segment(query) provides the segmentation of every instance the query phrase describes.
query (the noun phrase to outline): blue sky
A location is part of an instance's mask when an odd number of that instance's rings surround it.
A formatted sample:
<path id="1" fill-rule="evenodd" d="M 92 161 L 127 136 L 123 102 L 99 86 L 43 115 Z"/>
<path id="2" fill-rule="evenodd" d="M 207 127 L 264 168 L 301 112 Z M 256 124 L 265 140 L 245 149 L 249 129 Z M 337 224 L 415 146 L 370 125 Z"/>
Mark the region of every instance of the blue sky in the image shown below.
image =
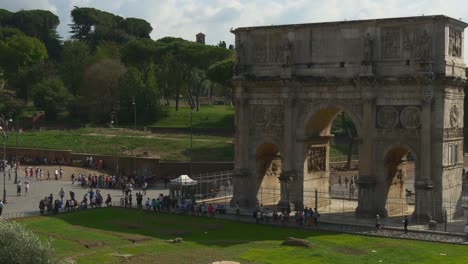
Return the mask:
<path id="1" fill-rule="evenodd" d="M 174 36 L 192 40 L 198 32 L 205 32 L 207 44 L 214 44 L 224 39 L 227 43 L 233 43 L 233 35 L 229 32 L 230 28 L 246 26 L 333 21 L 408 16 L 443 14 L 468 22 L 468 2 L 464 0 L 382 0 L 376 1 L 366 0 L 277 0 L 138 0 L 0 0 L 0 7 L 13 11 L 24 9 L 45 9 L 51 11 L 59 16 L 61 23 L 58 29 L 60 35 L 66 39 L 68 35 L 71 9 L 75 6 L 84 7 L 84 6 L 93 7 L 126 17 L 136 17 L 145 19 L 153 25 L 152 39 L 156 39 L 166 36 Z M 465 61 L 468 61 L 468 51 L 465 46 Z"/>

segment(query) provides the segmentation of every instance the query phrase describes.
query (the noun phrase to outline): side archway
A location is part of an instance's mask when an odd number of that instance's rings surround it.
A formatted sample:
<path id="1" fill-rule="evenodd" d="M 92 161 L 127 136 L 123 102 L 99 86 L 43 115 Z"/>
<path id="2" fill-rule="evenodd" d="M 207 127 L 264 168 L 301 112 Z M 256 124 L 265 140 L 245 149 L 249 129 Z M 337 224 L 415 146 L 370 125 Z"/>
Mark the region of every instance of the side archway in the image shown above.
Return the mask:
<path id="1" fill-rule="evenodd" d="M 280 176 L 282 169 L 282 158 L 278 146 L 274 144 L 270 143 L 263 143 L 257 147 L 255 158 L 256 166 L 255 165 L 256 170 L 257 192 L 257 199 L 260 203 L 265 205 L 276 204 L 280 199 L 280 183 L 278 179 Z"/>

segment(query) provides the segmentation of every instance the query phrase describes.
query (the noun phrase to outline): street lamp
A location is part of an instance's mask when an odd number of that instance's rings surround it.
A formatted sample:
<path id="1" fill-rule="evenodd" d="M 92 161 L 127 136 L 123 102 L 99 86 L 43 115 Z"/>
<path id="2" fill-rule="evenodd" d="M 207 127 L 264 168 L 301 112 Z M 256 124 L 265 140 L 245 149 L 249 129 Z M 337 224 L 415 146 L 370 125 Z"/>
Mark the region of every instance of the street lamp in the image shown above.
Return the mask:
<path id="1" fill-rule="evenodd" d="M 4 141 L 3 148 L 3 159 L 2 163 L 3 169 L 3 179 L 4 177 L 3 186 L 3 203 L 5 204 L 7 203 L 6 198 L 6 145 L 7 135 L 6 133 L 8 128 L 8 122 L 9 122 L 13 121 L 10 119 L 8 120 L 7 121 L 3 115 L 0 119 L 1 122 L 4 127 L 4 129 L 0 127 L 0 131 L 3 130 L 3 137 Z"/>
<path id="2" fill-rule="evenodd" d="M 114 111 L 113 110 L 110 114 L 110 121 L 111 127 L 116 129 L 118 125 L 118 121 L 116 112 Z M 119 161 L 118 156 L 118 147 L 116 144 L 115 150 L 116 168 L 116 176 L 118 176 L 118 166 Z M 117 136 L 117 129 L 116 131 L 116 138 Z M 118 140 L 114 141 L 117 142 L 117 141 Z"/>
<path id="3" fill-rule="evenodd" d="M 193 116 L 193 108 L 191 105 L 190 110 L 190 177 L 193 177 L 192 163 L 193 159 Z"/>
<path id="4" fill-rule="evenodd" d="M 137 127 L 136 114 L 136 103 L 135 98 L 136 97 L 132 96 L 132 103 L 134 110 L 134 127 L 135 131 Z"/>
<path id="5" fill-rule="evenodd" d="M 18 163 L 19 165 L 18 158 L 18 142 L 19 128 L 18 123 L 19 119 L 17 116 L 16 123 L 16 141 L 15 156 L 15 160 L 14 164 L 15 174 L 14 184 L 17 184 L 18 182 Z M 10 119 L 11 121 L 9 122 L 12 122 L 12 120 Z"/>

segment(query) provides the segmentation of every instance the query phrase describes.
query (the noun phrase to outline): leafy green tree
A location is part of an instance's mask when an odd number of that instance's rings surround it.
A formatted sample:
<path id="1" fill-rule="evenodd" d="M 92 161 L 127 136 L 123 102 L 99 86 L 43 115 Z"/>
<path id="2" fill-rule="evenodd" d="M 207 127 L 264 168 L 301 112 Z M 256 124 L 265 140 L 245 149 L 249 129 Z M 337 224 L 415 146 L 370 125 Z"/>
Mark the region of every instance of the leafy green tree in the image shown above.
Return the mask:
<path id="1" fill-rule="evenodd" d="M 225 41 L 220 41 L 217 46 L 221 48 L 227 48 L 226 43 Z"/>
<path id="2" fill-rule="evenodd" d="M 134 18 L 127 18 L 123 24 L 123 28 L 128 35 L 138 38 L 145 38 L 149 39 L 150 37 L 150 33 L 151 33 L 153 29 L 151 26 L 151 24 L 146 21 L 142 19 Z"/>
<path id="3" fill-rule="evenodd" d="M 54 59 L 58 59 L 60 55 L 61 49 L 61 45 L 58 34 L 56 29 L 60 22 L 59 17 L 49 11 L 45 10 L 21 10 L 17 12 L 12 14 L 10 21 L 10 26 L 20 29 L 23 32 L 28 36 L 37 38 L 42 41 L 45 45 L 47 50 L 50 57 Z"/>
<path id="4" fill-rule="evenodd" d="M 32 96 L 35 106 L 42 109 L 46 110 L 46 119 L 51 120 L 55 120 L 59 111 L 65 109 L 71 97 L 63 82 L 59 79 L 48 79 L 40 82 L 35 85 L 32 90 Z"/>
<path id="5" fill-rule="evenodd" d="M 132 40 L 127 43 L 121 48 L 121 52 L 122 60 L 125 64 L 131 66 L 136 67 L 145 75 L 144 78 L 146 81 L 146 75 L 148 75 L 149 71 L 152 66 L 157 60 L 157 56 L 160 52 L 156 44 L 153 40 L 149 39 L 139 39 L 135 40 Z"/>
<path id="6" fill-rule="evenodd" d="M 85 41 L 93 47 L 97 46 L 101 41 L 110 41 L 120 43 L 124 43 L 135 38 L 149 38 L 152 28 L 150 24 L 144 20 L 140 19 L 132 18 L 125 19 L 119 16 L 93 8 L 83 8 L 75 7 L 71 12 L 72 20 L 71 31 L 73 40 L 74 39 Z"/>
<path id="7" fill-rule="evenodd" d="M 0 28 L 0 40 L 5 40 L 15 35 L 24 35 L 24 33 L 20 30 L 16 28 L 4 27 L 6 28 Z"/>
<path id="8" fill-rule="evenodd" d="M 122 78 L 126 71 L 126 67 L 117 60 L 106 59 L 90 66 L 85 72 L 83 83 L 79 91 L 79 106 L 82 114 L 81 118 L 94 122 L 103 123 L 107 123 L 109 120 L 109 114 L 113 111 L 119 111 L 120 105 L 120 90 Z"/>
<path id="9" fill-rule="evenodd" d="M 62 62 L 60 65 L 60 73 L 65 84 L 71 93 L 76 96 L 80 87 L 81 87 L 86 66 L 90 59 L 90 51 L 89 47 L 85 42 L 77 41 L 66 41 L 63 46 L 62 58 Z"/>
<path id="10" fill-rule="evenodd" d="M 2 89 L 0 89 L 0 115 L 2 114 L 6 116 L 7 115 L 13 113 L 21 113 L 25 106 L 24 102 L 18 99 L 14 91 Z"/>
<path id="11" fill-rule="evenodd" d="M 13 74 L 21 67 L 32 65 L 45 59 L 48 57 L 47 51 L 44 45 L 40 40 L 26 36 L 15 35 L 3 41 L 0 41 L 0 65 L 6 73 Z"/>
<path id="12" fill-rule="evenodd" d="M 51 61 L 46 60 L 30 65 L 19 68 L 16 74 L 10 80 L 9 85 L 16 90 L 18 97 L 28 102 L 30 97 L 30 92 L 33 86 L 43 80 L 51 78 L 57 76 L 57 68 L 56 64 Z"/>
<path id="13" fill-rule="evenodd" d="M 217 62 L 213 64 L 209 67 L 207 71 L 207 75 L 209 79 L 218 83 L 225 86 L 229 86 L 233 76 L 233 68 L 235 63 L 233 59 L 231 58 L 229 59 Z"/>
<path id="14" fill-rule="evenodd" d="M 159 112 L 159 97 L 156 78 L 153 69 L 149 71 L 149 74 L 144 82 L 144 75 L 136 67 L 130 67 L 127 71 L 123 79 L 120 95 L 121 98 L 120 103 L 121 108 L 120 115 L 126 122 L 134 122 L 134 112 L 133 99 L 135 102 L 135 106 L 138 118 L 137 122 L 144 121 L 152 121 L 156 119 Z"/>
<path id="15" fill-rule="evenodd" d="M 0 9 L 0 27 L 6 27 L 10 26 L 11 22 L 11 20 L 13 13 L 9 11 L 4 9 Z"/>

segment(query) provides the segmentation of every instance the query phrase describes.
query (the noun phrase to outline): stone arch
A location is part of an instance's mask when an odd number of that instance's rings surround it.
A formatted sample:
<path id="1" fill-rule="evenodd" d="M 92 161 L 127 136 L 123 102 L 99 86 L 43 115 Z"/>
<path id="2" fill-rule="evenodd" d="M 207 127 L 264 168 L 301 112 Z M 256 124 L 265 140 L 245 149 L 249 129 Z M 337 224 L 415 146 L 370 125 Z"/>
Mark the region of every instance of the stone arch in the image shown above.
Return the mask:
<path id="1" fill-rule="evenodd" d="M 297 205 L 301 205 L 309 207 L 321 207 L 329 203 L 327 198 L 330 190 L 330 175 L 329 164 L 330 142 L 331 136 L 330 131 L 333 123 L 339 114 L 343 112 L 351 118 L 356 128 L 357 135 L 359 136 L 361 132 L 361 117 L 352 109 L 351 105 L 338 102 L 326 102 L 315 104 L 308 108 L 306 107 L 304 112 L 299 118 L 297 125 L 296 138 L 300 139 L 296 146 L 296 154 L 295 168 L 300 174 L 296 189 L 296 193 L 300 190 L 301 195 L 292 202 Z M 320 198 L 316 202 L 314 192 L 319 192 Z"/>
<path id="2" fill-rule="evenodd" d="M 282 169 L 282 157 L 280 152 L 280 148 L 275 144 L 271 143 L 263 143 L 258 145 L 256 149 L 255 160 L 255 175 L 257 190 L 257 200 L 264 204 L 275 204 L 279 201 L 280 193 L 280 184 L 278 179 L 280 176 Z"/>
<path id="3" fill-rule="evenodd" d="M 380 176 L 377 184 L 381 185 L 378 192 L 375 194 L 381 197 L 376 197 L 378 201 L 382 201 L 384 205 L 378 206 L 381 216 L 395 216 L 411 214 L 411 212 L 408 212 L 409 208 L 406 198 L 407 168 L 408 162 L 407 158 L 410 151 L 414 157 L 415 165 L 415 181 L 419 173 L 419 154 L 411 144 L 400 142 L 397 143 L 391 144 L 385 148 L 380 158 L 381 166 Z"/>
<path id="4" fill-rule="evenodd" d="M 307 136 L 307 130 L 312 132 L 314 131 L 309 129 L 320 129 L 320 127 L 308 127 L 313 120 L 319 116 L 323 116 L 327 120 L 323 120 L 323 122 L 330 126 L 333 122 L 336 117 L 340 112 L 344 112 L 346 114 L 352 119 L 357 131 L 358 136 L 360 136 L 361 132 L 362 116 L 353 109 L 352 105 L 346 104 L 338 101 L 336 102 L 323 102 L 312 104 L 304 109 L 305 110 L 301 116 L 298 121 L 298 126 L 297 133 L 298 139 L 302 137 Z M 324 130 L 326 127 L 322 125 Z M 327 110 L 330 113 L 326 113 Z"/>

